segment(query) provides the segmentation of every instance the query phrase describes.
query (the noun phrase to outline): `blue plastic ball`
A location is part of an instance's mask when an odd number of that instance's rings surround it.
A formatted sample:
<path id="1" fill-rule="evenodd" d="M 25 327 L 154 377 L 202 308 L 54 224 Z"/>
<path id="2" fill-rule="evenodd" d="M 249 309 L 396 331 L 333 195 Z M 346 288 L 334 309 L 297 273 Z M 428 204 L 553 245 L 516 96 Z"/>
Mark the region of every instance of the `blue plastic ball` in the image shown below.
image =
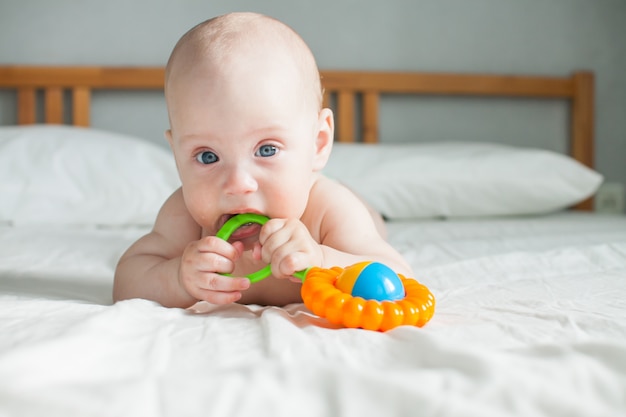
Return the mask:
<path id="1" fill-rule="evenodd" d="M 388 301 L 393 301 L 401 299 L 405 297 L 405 291 L 402 282 L 397 274 L 390 267 L 378 262 L 361 262 L 346 268 L 337 279 L 336 287 L 349 294 L 355 297 L 361 297 L 367 300 Z"/>

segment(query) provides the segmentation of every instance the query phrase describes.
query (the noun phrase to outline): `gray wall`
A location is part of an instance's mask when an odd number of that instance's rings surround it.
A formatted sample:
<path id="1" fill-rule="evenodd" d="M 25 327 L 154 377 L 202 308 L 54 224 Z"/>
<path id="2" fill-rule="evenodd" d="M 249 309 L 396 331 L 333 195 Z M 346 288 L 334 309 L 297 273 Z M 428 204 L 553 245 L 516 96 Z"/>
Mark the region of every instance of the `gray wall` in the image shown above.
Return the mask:
<path id="1" fill-rule="evenodd" d="M 626 182 L 626 88 L 621 77 L 626 72 L 626 1 L 622 0 L 323 0 L 232 0 L 210 1 L 188 0 L 173 1 L 153 0 L 0 0 L 0 64 L 119 65 L 164 65 L 174 43 L 189 27 L 209 17 L 229 11 L 244 10 L 258 11 L 277 17 L 295 28 L 311 46 L 321 68 L 525 73 L 563 75 L 575 69 L 591 69 L 597 75 L 596 132 L 596 167 L 610 181 Z M 568 115 L 563 105 L 555 102 L 527 102 L 513 103 L 497 100 L 476 101 L 427 99 L 425 103 L 408 106 L 400 100 L 388 100 L 383 111 L 383 136 L 390 141 L 421 140 L 490 140 L 498 136 L 502 141 L 558 149 L 563 149 Z M 98 93 L 94 100 L 93 125 L 97 127 L 135 134 L 166 145 L 161 134 L 168 124 L 161 94 L 143 93 L 121 101 L 111 93 Z M 4 93 L 0 97 L 0 124 L 13 122 L 13 98 Z"/>

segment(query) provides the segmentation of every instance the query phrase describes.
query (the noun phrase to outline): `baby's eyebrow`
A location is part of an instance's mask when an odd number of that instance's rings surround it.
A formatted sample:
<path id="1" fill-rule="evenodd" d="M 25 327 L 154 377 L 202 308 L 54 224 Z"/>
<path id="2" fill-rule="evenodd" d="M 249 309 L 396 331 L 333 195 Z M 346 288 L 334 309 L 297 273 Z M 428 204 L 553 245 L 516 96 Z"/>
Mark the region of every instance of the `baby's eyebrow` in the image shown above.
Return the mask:
<path id="1" fill-rule="evenodd" d="M 285 123 L 277 122 L 271 122 L 265 125 L 251 129 L 249 133 L 250 135 L 263 136 L 271 136 L 274 134 L 283 132 L 288 131 L 288 127 Z"/>
<path id="2" fill-rule="evenodd" d="M 179 144 L 184 148 L 188 147 L 191 148 L 212 143 L 215 141 L 210 134 L 204 134 L 190 133 L 192 134 L 181 135 L 178 139 Z"/>

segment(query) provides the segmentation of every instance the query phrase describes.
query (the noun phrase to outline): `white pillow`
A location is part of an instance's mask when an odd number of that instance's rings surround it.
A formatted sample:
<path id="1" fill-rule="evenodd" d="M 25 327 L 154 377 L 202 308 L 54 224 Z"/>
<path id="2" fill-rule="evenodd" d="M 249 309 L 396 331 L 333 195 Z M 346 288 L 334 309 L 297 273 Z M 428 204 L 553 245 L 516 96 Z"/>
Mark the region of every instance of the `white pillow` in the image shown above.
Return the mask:
<path id="1" fill-rule="evenodd" d="M 324 173 L 350 187 L 386 217 L 394 219 L 477 216 L 522 215 L 550 212 L 566 208 L 593 195 L 603 180 L 601 175 L 567 156 L 550 151 L 485 143 L 391 144 L 346 144 L 336 143 Z"/>
<path id="2" fill-rule="evenodd" d="M 153 223 L 157 213 L 164 201 L 180 184 L 173 157 L 166 148 L 129 136 L 88 128 L 48 125 L 0 127 L 0 221 L 9 221 L 15 224 L 32 223 L 50 223 L 106 225 L 148 225 Z"/>

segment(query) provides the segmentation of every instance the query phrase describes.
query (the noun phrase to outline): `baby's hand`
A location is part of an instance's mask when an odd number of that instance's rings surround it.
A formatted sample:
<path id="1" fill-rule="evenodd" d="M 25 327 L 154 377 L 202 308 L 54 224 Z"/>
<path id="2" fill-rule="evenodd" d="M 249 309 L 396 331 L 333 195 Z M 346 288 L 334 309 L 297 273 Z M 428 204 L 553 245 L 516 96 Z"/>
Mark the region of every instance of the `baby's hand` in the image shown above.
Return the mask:
<path id="1" fill-rule="evenodd" d="M 262 227 L 259 239 L 261 246 L 261 259 L 267 263 L 271 263 L 272 275 L 277 278 L 292 278 L 294 273 L 316 265 L 322 265 L 323 255 L 319 244 L 313 239 L 305 225 L 300 220 L 271 219 Z"/>
<path id="2" fill-rule="evenodd" d="M 214 236 L 209 236 L 188 244 L 182 255 L 178 276 L 180 284 L 194 299 L 206 301 L 215 304 L 227 304 L 235 302 L 241 298 L 241 291 L 248 289 L 250 285 L 249 278 L 239 278 L 224 276 L 219 273 L 230 273 L 234 270 L 235 262 L 241 255 L 243 248 L 241 243 L 236 241 L 234 245 Z"/>

